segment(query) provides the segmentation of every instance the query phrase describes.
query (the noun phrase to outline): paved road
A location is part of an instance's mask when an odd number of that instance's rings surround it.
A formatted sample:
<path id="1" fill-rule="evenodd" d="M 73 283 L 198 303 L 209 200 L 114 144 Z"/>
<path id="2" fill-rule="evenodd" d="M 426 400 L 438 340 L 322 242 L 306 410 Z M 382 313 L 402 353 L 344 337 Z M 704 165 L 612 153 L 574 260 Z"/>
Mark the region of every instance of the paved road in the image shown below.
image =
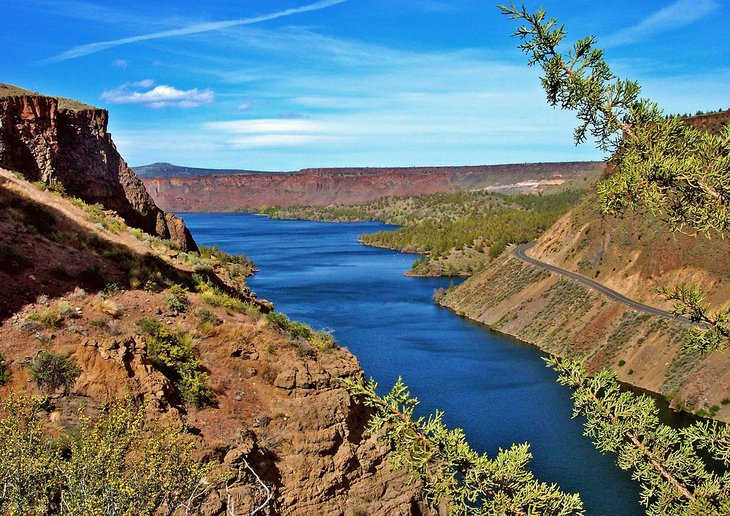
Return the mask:
<path id="1" fill-rule="evenodd" d="M 537 242 L 532 242 L 518 246 L 511 251 L 515 257 L 523 261 L 546 269 L 572 279 L 609 297 L 610 298 L 625 304 L 634 309 L 640 311 L 667 319 L 675 320 L 684 324 L 691 325 L 695 324 L 685 317 L 678 317 L 669 312 L 635 301 L 595 281 L 578 274 L 535 259 L 527 255 L 526 251 L 532 248 Z"/>

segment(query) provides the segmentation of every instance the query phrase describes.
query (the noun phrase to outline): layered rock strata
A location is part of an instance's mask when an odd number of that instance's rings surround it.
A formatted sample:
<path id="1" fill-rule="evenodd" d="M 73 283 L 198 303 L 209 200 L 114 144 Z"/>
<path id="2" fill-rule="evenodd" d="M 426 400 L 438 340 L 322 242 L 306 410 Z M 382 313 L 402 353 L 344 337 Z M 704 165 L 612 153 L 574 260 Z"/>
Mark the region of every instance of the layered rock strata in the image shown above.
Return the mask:
<path id="1" fill-rule="evenodd" d="M 101 203 L 105 208 L 117 211 L 129 225 L 165 239 L 173 240 L 184 250 L 196 250 L 196 244 L 182 220 L 160 209 L 149 195 L 143 184 L 120 156 L 108 131 L 108 111 L 78 104 L 61 107 L 57 98 L 27 93 L 0 96 L 0 166 L 21 173 L 30 181 L 41 181 L 51 185 L 62 185 L 67 193 L 90 203 Z"/>

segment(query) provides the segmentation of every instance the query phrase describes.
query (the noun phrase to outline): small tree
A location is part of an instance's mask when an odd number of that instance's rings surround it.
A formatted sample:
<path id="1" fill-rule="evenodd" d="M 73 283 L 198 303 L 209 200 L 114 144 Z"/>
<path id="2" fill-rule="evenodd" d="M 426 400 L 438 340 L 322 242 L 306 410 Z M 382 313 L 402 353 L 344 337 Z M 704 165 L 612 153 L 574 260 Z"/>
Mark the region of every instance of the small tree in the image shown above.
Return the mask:
<path id="1" fill-rule="evenodd" d="M 429 502 L 435 506 L 441 503 L 448 504 L 450 512 L 457 515 L 476 514 L 523 515 L 527 514 L 560 515 L 584 514 L 580 495 L 563 493 L 558 486 L 539 482 L 526 467 L 532 458 L 528 444 L 514 445 L 509 450 L 501 450 L 494 459 L 476 452 L 469 446 L 461 429 L 450 430 L 442 422 L 443 413 L 438 411 L 427 419 L 422 418 L 414 419 L 413 415 L 419 401 L 411 396 L 400 378 L 389 393 L 381 397 L 376 394 L 377 384 L 372 379 L 367 383 L 362 378 L 342 380 L 350 394 L 361 399 L 365 405 L 375 410 L 368 424 L 368 431 L 378 435 L 392 450 L 390 461 L 394 467 L 406 466 L 411 477 L 422 479 Z"/>
<path id="2" fill-rule="evenodd" d="M 43 432 L 42 421 L 42 400 L 36 397 L 12 395 L 2 401 L 2 410 L 8 415 L 0 421 L 0 486 L 0 513 L 11 515 L 44 514 L 49 510 L 58 488 L 56 472 L 61 456 Z"/>
<path id="3" fill-rule="evenodd" d="M 81 371 L 73 360 L 57 353 L 46 351 L 41 351 L 32 362 L 30 366 L 30 377 L 38 386 L 43 391 L 47 393 L 52 393 L 63 387 L 65 395 L 74 384 Z"/>
<path id="4" fill-rule="evenodd" d="M 195 461 L 193 442 L 186 442 L 184 434 L 170 427 L 160 428 L 149 427 L 144 420 L 144 411 L 130 400 L 115 400 L 109 404 L 96 421 L 83 416 L 78 434 L 71 442 L 69 459 L 60 463 L 60 473 L 63 484 L 61 509 L 71 514 L 106 514 L 135 515 L 170 514 L 180 509 L 191 510 L 199 506 L 202 496 L 211 488 L 207 478 L 212 469 L 212 463 Z"/>

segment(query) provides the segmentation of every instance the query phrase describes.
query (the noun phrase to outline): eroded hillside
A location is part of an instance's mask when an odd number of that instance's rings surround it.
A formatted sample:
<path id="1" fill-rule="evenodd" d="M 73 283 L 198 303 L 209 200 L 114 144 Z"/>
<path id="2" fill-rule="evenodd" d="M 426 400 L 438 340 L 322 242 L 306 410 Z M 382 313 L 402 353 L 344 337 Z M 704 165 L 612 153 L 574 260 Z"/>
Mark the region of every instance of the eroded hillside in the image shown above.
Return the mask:
<path id="1" fill-rule="evenodd" d="M 203 514 L 219 514 L 235 506 L 237 513 L 247 513 L 268 497 L 253 471 L 274 494 L 266 509 L 268 514 L 418 514 L 421 506 L 419 485 L 408 483 L 404 472 L 389 470 L 385 450 L 363 432 L 369 411 L 353 402 L 337 380 L 360 373 L 358 360 L 323 334 L 295 326 L 280 316 L 266 316 L 272 305 L 257 299 L 245 286 L 245 276 L 251 272 L 251 263 L 210 249 L 199 253 L 180 251 L 175 244 L 131 229 L 115 214 L 39 188 L 8 171 L 0 170 L 0 283 L 3 287 L 0 330 L 0 350 L 11 378 L 0 390 L 2 398 L 12 390 L 48 396 L 43 417 L 47 426 L 57 433 L 77 427 L 80 407 L 91 417 L 112 399 L 130 395 L 146 406 L 147 418 L 183 428 L 196 445 L 199 458 L 215 462 L 216 482 L 209 486 L 202 509 Z M 74 362 L 80 371 L 67 391 L 43 392 L 30 373 L 42 353 L 52 353 Z M 186 368 L 160 354 L 160 342 L 189 349 Z M 198 383 L 186 382 L 189 373 Z"/>
<path id="2" fill-rule="evenodd" d="M 706 355 L 681 350 L 687 325 L 636 311 L 570 279 L 519 260 L 507 252 L 485 269 L 444 295 L 440 303 L 470 318 L 534 344 L 551 353 L 585 360 L 594 370 L 607 367 L 617 370 L 622 381 L 663 394 L 676 406 L 695 412 L 716 413 L 718 418 L 730 421 L 730 350 Z M 630 214 L 620 219 L 600 215 L 593 193 L 584 196 L 579 206 L 565 215 L 537 240 L 529 256 L 596 280 L 630 298 L 656 307 L 671 308 L 655 289 L 686 283 L 696 283 L 703 288 L 713 306 L 726 303 L 730 297 L 730 245 L 727 240 L 670 232 L 668 225 L 647 214 Z"/>

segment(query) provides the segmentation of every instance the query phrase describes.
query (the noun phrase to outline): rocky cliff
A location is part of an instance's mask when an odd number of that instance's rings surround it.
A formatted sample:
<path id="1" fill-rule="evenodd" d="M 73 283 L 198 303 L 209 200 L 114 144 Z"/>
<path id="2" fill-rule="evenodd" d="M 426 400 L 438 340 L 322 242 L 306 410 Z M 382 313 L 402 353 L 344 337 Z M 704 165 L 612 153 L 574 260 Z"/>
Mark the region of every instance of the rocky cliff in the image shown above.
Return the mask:
<path id="1" fill-rule="evenodd" d="M 129 396 L 145 404 L 148 419 L 184 429 L 201 459 L 216 464 L 201 511 L 190 514 L 249 514 L 267 500 L 267 488 L 273 495 L 259 515 L 429 515 L 419 483 L 410 483 L 404 469 L 392 470 L 387 462 L 388 450 L 364 432 L 370 409 L 352 400 L 338 379 L 362 374 L 357 359 L 346 350 L 330 343 L 320 349 L 270 322 L 250 293 L 234 289 L 210 290 L 207 297 L 195 291 L 194 270 L 206 270 L 210 280 L 224 285 L 240 282 L 241 264 L 181 252 L 162 241 L 114 224 L 112 231 L 90 219 L 87 211 L 60 196 L 39 188 L 0 168 L 0 281 L 5 295 L 0 296 L 0 357 L 10 376 L 7 385 L 0 385 L 0 400 L 12 391 L 46 395 L 30 377 L 29 367 L 40 350 L 55 352 L 76 362 L 80 374 L 67 393 L 55 393 L 44 407 L 43 420 L 56 433 L 78 427 L 80 406 L 92 417 L 111 399 Z M 205 382 L 216 402 L 200 407 L 185 402 L 176 372 L 152 360 L 148 337 L 139 329 L 142 318 L 152 319 L 187 340 L 207 375 Z M 187 287 L 185 308 L 173 311 L 165 288 L 175 283 Z M 202 325 L 201 313 L 210 324 L 206 330 Z"/>
<path id="2" fill-rule="evenodd" d="M 31 181 L 41 181 L 50 185 L 62 185 L 67 193 L 91 203 L 101 203 L 108 209 L 116 210 L 128 224 L 165 239 L 173 240 L 184 250 L 195 250 L 196 245 L 182 220 L 159 209 L 141 182 L 120 156 L 107 130 L 108 112 L 75 102 L 41 95 L 7 85 L 0 85 L 0 166 L 21 173 Z"/>
<path id="3" fill-rule="evenodd" d="M 605 164 L 596 162 L 572 162 L 459 167 L 371 168 L 305 169 L 297 172 L 277 173 L 234 171 L 191 169 L 164 164 L 137 168 L 151 195 L 161 208 L 177 211 L 208 211 L 212 212 L 259 209 L 263 206 L 324 206 L 333 204 L 352 205 L 365 203 L 387 196 L 409 196 L 477 189 L 481 188 L 509 192 L 538 192 L 551 185 L 570 183 L 597 178 Z"/>

